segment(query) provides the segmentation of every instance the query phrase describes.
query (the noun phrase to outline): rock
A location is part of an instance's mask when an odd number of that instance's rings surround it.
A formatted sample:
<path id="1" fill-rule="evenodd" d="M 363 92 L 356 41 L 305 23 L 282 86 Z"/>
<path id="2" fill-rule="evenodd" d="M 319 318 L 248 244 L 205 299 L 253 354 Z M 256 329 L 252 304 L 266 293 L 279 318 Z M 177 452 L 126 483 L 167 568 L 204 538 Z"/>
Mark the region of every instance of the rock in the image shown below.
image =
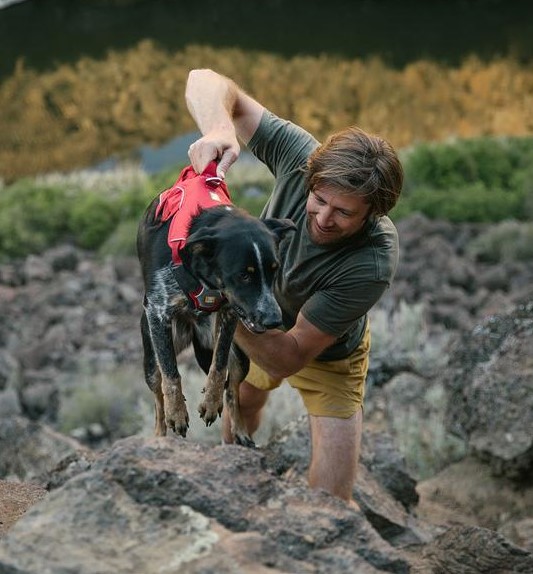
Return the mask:
<path id="1" fill-rule="evenodd" d="M 447 404 L 447 398 L 442 383 L 437 380 L 431 381 L 424 377 L 405 372 L 395 376 L 381 389 L 371 389 L 368 394 L 365 420 L 380 425 L 394 441 L 395 447 L 391 447 L 390 452 L 381 456 L 381 460 L 389 460 L 394 450 L 402 455 L 409 471 L 418 479 L 428 478 L 450 463 L 463 457 L 465 452 L 465 443 L 447 431 L 444 421 Z"/>
<path id="2" fill-rule="evenodd" d="M 416 566 L 412 571 L 417 574 L 425 574 L 429 572 L 448 572 L 457 574 L 533 573 L 533 555 L 525 550 L 513 545 L 502 536 L 490 530 L 477 527 L 456 526 L 449 529 L 438 537 L 424 549 L 421 564 Z"/>
<path id="3" fill-rule="evenodd" d="M 265 456 L 258 451 L 235 446 L 205 447 L 177 439 L 146 439 L 131 437 L 116 443 L 87 470 L 68 480 L 23 517 L 0 543 L 0 572 L 19 571 L 29 574 L 70 570 L 82 574 L 98 571 L 102 573 L 203 572 L 328 572 L 334 564 L 338 572 L 410 572 L 410 559 L 381 539 L 360 513 L 327 494 L 278 478 L 265 467 Z"/>
<path id="4" fill-rule="evenodd" d="M 533 556 L 493 531 L 477 527 L 460 526 L 444 529 L 421 524 L 418 537 L 405 539 L 388 524 L 382 530 L 397 546 L 390 544 L 361 513 L 323 491 L 311 490 L 298 478 L 280 477 L 269 466 L 269 458 L 261 451 L 230 445 L 211 447 L 195 444 L 179 438 L 155 438 L 129 437 L 116 443 L 73 471 L 68 468 L 80 462 L 80 457 L 71 457 L 69 462 L 48 475 L 59 477 L 46 497 L 23 516 L 0 543 L 0 573 L 22 572 L 29 574 L 47 572 L 106 573 L 213 572 L 228 573 L 360 573 L 456 572 L 470 574 L 481 572 L 530 572 Z M 385 491 L 366 474 L 363 489 L 371 504 L 383 505 L 379 498 Z M 406 513 L 400 504 L 394 512 Z"/>
<path id="5" fill-rule="evenodd" d="M 533 467 L 533 410 L 533 358 L 531 342 L 533 337 L 533 299 L 529 299 L 507 314 L 492 316 L 461 339 L 450 359 L 450 365 L 443 379 L 449 395 L 447 414 L 447 425 L 450 430 L 467 439 L 469 445 L 475 453 L 490 464 L 494 473 L 520 480 L 532 475 Z"/>
<path id="6" fill-rule="evenodd" d="M 68 244 L 64 244 L 50 249 L 43 254 L 43 258 L 45 258 L 55 273 L 63 271 L 75 271 L 83 255 L 78 249 L 73 246 Z"/>
<path id="7" fill-rule="evenodd" d="M 509 539 L 513 541 L 519 546 L 533 553 L 533 518 L 523 518 L 525 519 L 511 521 L 499 529 L 500 533 Z"/>
<path id="8" fill-rule="evenodd" d="M 406 510 L 418 501 L 418 495 L 415 489 L 416 483 L 408 473 L 405 466 L 405 461 L 395 448 L 390 438 L 384 432 L 373 432 L 366 428 L 363 434 L 362 454 L 358 478 L 354 491 L 354 497 L 370 522 L 383 538 L 395 546 L 418 544 L 430 535 L 419 525 L 410 518 Z M 306 415 L 287 426 L 274 437 L 264 449 L 268 465 L 278 474 L 292 477 L 297 476 L 304 482 L 310 458 L 310 439 Z"/>
<path id="9" fill-rule="evenodd" d="M 32 506 L 37 502 L 46 496 L 47 493 L 45 489 L 37 484 L 31 483 L 24 483 L 16 481 L 4 481 L 0 480 L 0 500 L 3 502 L 0 505 L 0 538 L 4 535 L 21 516 Z"/>
<path id="10" fill-rule="evenodd" d="M 54 431 L 50 427 L 34 422 L 30 422 L 25 418 L 16 416 L 0 419 L 0 478 L 9 478 L 14 477 L 20 480 L 27 480 L 35 478 L 51 470 L 63 459 L 67 456 L 77 452 L 86 452 L 85 448 L 75 441 Z"/>
<path id="11" fill-rule="evenodd" d="M 420 498 L 416 511 L 421 520 L 428 520 L 436 524 L 448 526 L 459 523 L 487 528 L 502 533 L 515 544 L 527 548 L 523 536 L 519 533 L 520 524 L 526 525 L 528 519 L 533 516 L 533 484 L 518 489 L 514 480 L 493 475 L 489 466 L 472 455 L 450 465 L 434 476 L 417 484 L 417 488 Z"/>

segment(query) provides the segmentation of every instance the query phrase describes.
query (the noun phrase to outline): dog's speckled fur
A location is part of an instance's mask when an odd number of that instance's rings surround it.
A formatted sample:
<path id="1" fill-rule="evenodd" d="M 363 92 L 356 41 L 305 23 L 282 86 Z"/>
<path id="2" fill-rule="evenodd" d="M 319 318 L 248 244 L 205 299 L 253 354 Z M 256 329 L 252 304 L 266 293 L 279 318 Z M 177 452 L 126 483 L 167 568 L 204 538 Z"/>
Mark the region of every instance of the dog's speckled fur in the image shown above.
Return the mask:
<path id="1" fill-rule="evenodd" d="M 179 353 L 192 344 L 199 365 L 207 375 L 203 399 L 198 409 L 207 426 L 211 425 L 222 412 L 224 392 L 232 423 L 232 429 L 237 443 L 252 446 L 253 442 L 244 426 L 239 410 L 238 387 L 248 372 L 249 360 L 232 341 L 238 320 L 253 332 L 259 333 L 281 325 L 281 311 L 273 295 L 272 287 L 278 265 L 277 246 L 283 235 L 295 226 L 288 220 L 258 220 L 235 206 L 213 207 L 203 211 L 192 219 L 187 241 L 180 253 L 184 267 L 190 275 L 209 288 L 220 290 L 227 300 L 216 313 L 200 313 L 190 306 L 186 295 L 179 284 L 167 239 L 169 221 L 163 222 L 155 216 L 158 197 L 150 205 L 140 223 L 137 238 L 137 248 L 145 285 L 144 308 L 141 324 L 146 382 L 155 395 L 157 435 L 165 435 L 168 428 L 185 437 L 189 422 L 177 360 Z"/>

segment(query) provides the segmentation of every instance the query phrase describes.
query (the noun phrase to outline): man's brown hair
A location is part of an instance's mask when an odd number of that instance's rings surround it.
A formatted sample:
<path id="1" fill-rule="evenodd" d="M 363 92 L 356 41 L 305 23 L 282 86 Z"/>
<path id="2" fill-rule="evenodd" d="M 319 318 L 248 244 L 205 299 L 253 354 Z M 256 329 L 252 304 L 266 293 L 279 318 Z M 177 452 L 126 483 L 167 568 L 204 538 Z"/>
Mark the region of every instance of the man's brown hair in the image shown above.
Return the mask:
<path id="1" fill-rule="evenodd" d="M 338 188 L 341 193 L 354 194 L 364 198 L 369 205 L 373 215 L 378 216 L 387 214 L 397 202 L 403 185 L 403 168 L 393 147 L 385 140 L 377 136 L 369 134 L 354 125 L 331 135 L 319 148 L 313 152 L 308 161 L 306 178 L 308 192 L 321 187 L 328 186 Z"/>

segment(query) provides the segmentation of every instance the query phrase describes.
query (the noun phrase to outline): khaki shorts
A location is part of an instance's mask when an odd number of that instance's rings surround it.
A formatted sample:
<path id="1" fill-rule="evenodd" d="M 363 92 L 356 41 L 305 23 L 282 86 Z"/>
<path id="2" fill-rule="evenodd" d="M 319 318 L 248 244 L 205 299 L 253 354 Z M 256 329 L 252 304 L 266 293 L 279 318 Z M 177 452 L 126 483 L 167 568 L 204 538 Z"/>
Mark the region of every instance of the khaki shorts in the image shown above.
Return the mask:
<path id="1" fill-rule="evenodd" d="M 308 413 L 315 416 L 322 416 L 342 418 L 348 418 L 354 414 L 362 407 L 365 389 L 365 382 L 369 364 L 369 355 L 371 340 L 369 323 L 368 319 L 361 343 L 350 356 L 344 359 L 333 361 L 312 361 L 301 370 L 287 379 L 290 385 L 298 390 L 301 396 Z M 246 379 L 251 385 L 263 390 L 271 390 L 280 386 L 283 381 L 273 379 L 251 361 L 249 372 Z"/>

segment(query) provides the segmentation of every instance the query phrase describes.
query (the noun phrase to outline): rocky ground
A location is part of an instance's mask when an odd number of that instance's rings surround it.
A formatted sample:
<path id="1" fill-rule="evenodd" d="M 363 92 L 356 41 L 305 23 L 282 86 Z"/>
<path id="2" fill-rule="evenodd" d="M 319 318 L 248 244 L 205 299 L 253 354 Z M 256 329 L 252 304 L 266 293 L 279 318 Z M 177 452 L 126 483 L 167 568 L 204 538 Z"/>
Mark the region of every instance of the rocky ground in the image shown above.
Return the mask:
<path id="1" fill-rule="evenodd" d="M 378 310 L 393 320 L 401 301 L 425 305 L 425 340 L 449 341 L 439 356 L 421 361 L 401 347 L 375 354 L 369 380 L 363 460 L 355 495 L 362 512 L 353 511 L 323 493 L 309 492 L 304 481 L 309 444 L 306 423 L 294 396 L 281 394 L 272 411 L 294 421 L 276 434 L 267 436 L 258 450 L 217 446 L 216 431 L 206 438 L 152 439 L 138 423 L 147 413 L 139 408 L 139 396 L 150 397 L 142 382 L 138 325 L 141 291 L 137 261 L 129 259 L 99 260 L 68 245 L 0 267 L 0 446 L 0 572 L 95 572 L 96 560 L 99 572 L 383 572 L 533 572 L 533 435 L 533 368 L 531 346 L 533 331 L 533 267 L 530 262 L 480 263 L 468 255 L 467 244 L 482 231 L 481 227 L 434 222 L 417 215 L 401 223 L 399 230 L 403 249 L 397 280 Z M 97 412 L 96 420 L 75 413 L 82 412 Z M 405 330 L 394 333 L 397 340 L 408 337 Z"/>

